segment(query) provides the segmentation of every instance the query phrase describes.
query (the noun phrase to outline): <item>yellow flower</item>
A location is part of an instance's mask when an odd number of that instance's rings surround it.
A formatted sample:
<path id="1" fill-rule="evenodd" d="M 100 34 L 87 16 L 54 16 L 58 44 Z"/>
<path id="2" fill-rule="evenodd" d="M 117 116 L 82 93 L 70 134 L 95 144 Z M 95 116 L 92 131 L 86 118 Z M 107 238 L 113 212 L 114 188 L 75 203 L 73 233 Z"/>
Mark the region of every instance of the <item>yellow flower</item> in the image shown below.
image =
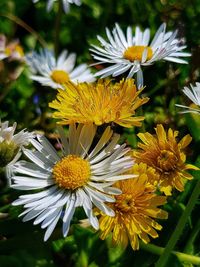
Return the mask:
<path id="1" fill-rule="evenodd" d="M 170 128 L 166 133 L 162 125 L 158 125 L 155 129 L 156 135 L 154 136 L 147 132 L 145 133 L 139 133 L 138 136 L 143 143 L 139 143 L 138 146 L 139 149 L 133 152 L 133 156 L 136 158 L 137 162 L 143 162 L 152 167 L 156 170 L 158 176 L 151 180 L 151 184 L 157 182 L 161 191 L 167 195 L 171 195 L 171 191 L 173 187 L 180 191 L 184 191 L 184 178 L 189 180 L 193 178 L 187 171 L 189 169 L 198 170 L 198 168 L 190 164 L 185 164 L 186 156 L 184 150 L 189 144 L 192 139 L 189 134 L 182 138 L 180 142 L 177 142 L 176 138 L 178 135 L 178 131 L 174 131 Z"/>
<path id="2" fill-rule="evenodd" d="M 113 217 L 108 216 L 100 212 L 101 216 L 99 220 L 100 230 L 101 231 L 100 238 L 105 239 L 112 231 L 112 240 L 114 245 L 120 244 L 126 246 L 129 240 L 133 250 L 139 250 L 139 238 L 145 243 L 150 242 L 149 235 L 153 238 L 159 237 L 156 230 L 161 230 L 162 226 L 155 221 L 154 218 L 165 219 L 167 218 L 167 213 L 156 206 L 163 205 L 166 201 L 166 196 L 157 196 L 155 193 L 155 187 L 149 184 L 148 179 L 152 173 L 152 169 L 145 164 L 141 163 L 140 165 L 135 164 L 132 169 L 133 174 L 138 174 L 137 178 L 120 181 L 115 184 L 115 186 L 122 190 L 122 194 L 115 197 L 117 202 L 109 204 L 115 212 L 115 216 Z"/>
<path id="3" fill-rule="evenodd" d="M 142 176 L 142 175 L 147 177 L 149 184 L 156 186 L 157 186 L 157 182 L 159 178 L 159 174 L 157 173 L 155 169 L 149 166 L 145 163 L 139 162 L 141 163 L 135 164 L 134 164 L 132 168 L 128 173 L 135 173 L 133 174 L 138 175 Z"/>
<path id="4" fill-rule="evenodd" d="M 57 99 L 51 102 L 49 106 L 57 110 L 54 114 L 53 117 L 61 120 L 59 124 L 84 123 L 89 123 L 91 122 L 97 125 L 101 125 L 107 123 L 114 122 L 124 127 L 141 126 L 141 122 L 145 118 L 141 116 L 135 116 L 135 110 L 149 100 L 147 97 L 141 98 L 138 97 L 142 90 L 137 90 L 133 79 L 129 79 L 127 80 L 123 80 L 118 83 L 112 84 L 110 80 L 100 80 L 95 83 L 80 83 L 76 85 L 70 82 L 65 84 L 65 90 L 58 90 Z"/>

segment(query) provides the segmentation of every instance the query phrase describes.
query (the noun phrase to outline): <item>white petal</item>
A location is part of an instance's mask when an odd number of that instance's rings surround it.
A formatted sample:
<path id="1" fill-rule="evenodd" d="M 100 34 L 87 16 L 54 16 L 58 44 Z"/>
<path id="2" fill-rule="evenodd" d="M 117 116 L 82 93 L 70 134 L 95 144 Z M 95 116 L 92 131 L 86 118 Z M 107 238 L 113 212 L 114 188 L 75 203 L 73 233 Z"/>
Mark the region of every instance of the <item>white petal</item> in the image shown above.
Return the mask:
<path id="1" fill-rule="evenodd" d="M 104 132 L 100 139 L 95 147 L 89 155 L 88 158 L 90 159 L 92 158 L 104 147 L 111 137 L 113 133 L 113 132 L 109 126 L 108 126 Z"/>
<path id="2" fill-rule="evenodd" d="M 64 193 L 64 189 L 60 189 L 62 190 L 55 192 L 57 193 L 53 193 L 55 194 L 49 198 L 47 202 L 47 200 L 46 198 L 46 202 L 44 202 L 34 208 L 37 210 L 40 210 L 41 209 L 55 207 L 53 206 L 57 204 L 57 200 L 58 202 L 62 197 Z"/>
<path id="3" fill-rule="evenodd" d="M 60 135 L 60 137 L 62 144 L 61 144 L 64 149 L 64 154 L 66 155 L 70 154 L 69 143 L 66 135 L 65 134 L 64 130 L 63 129 L 59 124 L 57 127 L 59 135 Z"/>
<path id="4" fill-rule="evenodd" d="M 84 190 L 89 196 L 90 198 L 91 196 L 101 202 L 115 202 L 115 199 L 111 196 L 105 194 L 99 191 L 95 190 L 94 190 L 91 188 L 87 186 L 84 186 Z"/>
<path id="5" fill-rule="evenodd" d="M 137 72 L 137 88 L 139 89 L 143 87 L 143 73 L 141 69 Z"/>
<path id="6" fill-rule="evenodd" d="M 45 233 L 44 240 L 45 241 L 47 241 L 50 236 L 55 228 L 58 221 L 60 217 L 62 210 L 61 208 L 60 211 L 58 209 L 58 213 L 57 215 L 54 219 L 54 220 L 47 229 Z"/>
<path id="7" fill-rule="evenodd" d="M 42 221 L 41 228 L 43 229 L 49 226 L 57 217 L 61 217 L 62 209 L 62 207 L 55 209 L 55 211 L 47 216 L 43 222 Z"/>
<path id="8" fill-rule="evenodd" d="M 75 153 L 84 158 L 87 154 L 90 148 L 93 141 L 94 135 L 95 137 L 96 130 L 96 126 L 93 125 L 95 124 L 91 124 L 87 125 L 84 125 L 81 130 L 79 137 L 79 141 L 78 139 L 76 150 Z"/>
<path id="9" fill-rule="evenodd" d="M 52 194 L 53 193 L 57 190 L 57 186 L 54 186 L 49 189 L 41 192 L 32 194 L 28 194 L 20 196 L 18 200 L 16 200 L 11 204 L 15 206 L 25 204 L 29 202 L 31 202 L 35 199 L 39 199 L 47 196 Z"/>
<path id="10" fill-rule="evenodd" d="M 170 56 L 164 58 L 165 60 L 177 63 L 186 64 L 187 64 L 189 63 L 185 60 L 173 57 L 168 57 Z"/>
<path id="11" fill-rule="evenodd" d="M 114 181 L 112 182 L 126 179 L 129 179 L 137 177 L 137 175 L 127 175 L 123 174 L 125 175 L 120 175 L 107 178 L 105 178 L 105 181 Z"/>
<path id="12" fill-rule="evenodd" d="M 112 217 L 115 216 L 115 212 L 109 207 L 103 203 L 98 201 L 94 198 L 92 198 L 92 201 L 97 208 L 98 208 L 107 215 Z"/>
<path id="13" fill-rule="evenodd" d="M 33 210 L 29 212 L 22 220 L 24 222 L 28 221 L 34 218 L 39 215 L 40 215 L 40 214 L 42 211 L 43 210 L 39 211 Z"/>
<path id="14" fill-rule="evenodd" d="M 71 219 L 75 211 L 75 205 L 76 199 L 74 194 L 72 194 L 70 200 L 69 198 L 68 202 L 66 206 L 66 209 L 63 217 L 63 221 L 64 223 L 68 221 L 70 219 L 71 221 L 70 217 Z"/>
<path id="15" fill-rule="evenodd" d="M 34 152 L 30 150 L 26 149 L 23 149 L 24 154 L 33 162 L 39 166 L 40 167 L 49 171 L 51 171 L 53 166 L 53 163 L 43 156 L 40 152 L 34 151 Z"/>
<path id="16" fill-rule="evenodd" d="M 93 157 L 90 161 L 90 163 L 91 165 L 96 163 L 103 159 L 112 153 L 110 152 L 113 151 L 116 146 L 117 142 L 119 141 L 120 135 L 116 134 L 114 134 L 111 141 L 107 146 L 102 149 L 100 153 L 95 156 L 93 156 Z M 89 156 L 90 158 L 90 155 Z"/>
<path id="17" fill-rule="evenodd" d="M 37 137 L 44 149 L 44 153 L 50 155 L 50 159 L 55 162 L 60 160 L 60 157 L 59 157 L 57 152 L 50 142 L 43 136 L 41 135 L 37 135 Z"/>
<path id="18" fill-rule="evenodd" d="M 44 179 L 48 179 L 51 175 L 51 173 L 46 170 L 43 169 L 33 163 L 25 161 L 18 161 L 13 167 L 13 171 L 14 173 L 18 173 L 27 175 L 38 178 Z"/>
<path id="19" fill-rule="evenodd" d="M 49 209 L 44 209 L 35 220 L 33 224 L 36 225 L 42 222 L 43 221 L 50 215 L 58 209 L 56 208 L 53 208 Z"/>

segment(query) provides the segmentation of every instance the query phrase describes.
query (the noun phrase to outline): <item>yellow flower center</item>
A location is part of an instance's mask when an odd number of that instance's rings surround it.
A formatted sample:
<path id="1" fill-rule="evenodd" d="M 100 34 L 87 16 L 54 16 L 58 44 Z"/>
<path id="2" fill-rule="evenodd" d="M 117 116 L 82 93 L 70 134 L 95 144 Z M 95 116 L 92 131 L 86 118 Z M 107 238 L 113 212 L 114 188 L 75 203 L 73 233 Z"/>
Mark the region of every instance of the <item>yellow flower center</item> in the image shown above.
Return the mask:
<path id="1" fill-rule="evenodd" d="M 17 46 L 10 46 L 9 48 L 9 46 L 5 48 L 5 53 L 8 57 L 9 56 L 13 53 L 16 52 L 21 56 L 24 56 L 23 48 L 19 45 L 15 45 Z"/>
<path id="2" fill-rule="evenodd" d="M 68 73 L 62 70 L 55 70 L 51 73 L 51 77 L 53 81 L 59 84 L 61 84 L 65 83 L 69 81 L 69 77 Z"/>
<path id="3" fill-rule="evenodd" d="M 146 60 L 150 60 L 151 59 L 153 55 L 153 51 L 152 51 L 151 47 L 147 46 L 130 46 L 132 47 L 128 47 L 124 53 L 124 58 L 130 60 L 132 62 L 136 60 L 140 61 L 142 60 L 142 56 L 145 49 L 147 49 L 147 56 Z"/>
<path id="4" fill-rule="evenodd" d="M 177 162 L 178 160 L 176 156 L 173 152 L 166 150 L 161 150 L 161 152 L 157 159 L 158 164 L 162 170 L 167 171 L 169 171 L 175 169 L 177 166 Z"/>
<path id="5" fill-rule="evenodd" d="M 20 56 L 24 56 L 24 54 L 22 46 L 18 45 L 17 45 L 15 49 L 16 51 L 17 52 L 18 52 Z"/>
<path id="6" fill-rule="evenodd" d="M 115 207 L 119 212 L 124 213 L 129 212 L 131 210 L 135 209 L 135 204 L 133 199 L 133 195 L 131 194 L 122 194 L 118 196 L 116 196 L 116 202 L 114 203 Z"/>
<path id="7" fill-rule="evenodd" d="M 68 155 L 58 162 L 55 165 L 53 169 L 53 177 L 58 185 L 59 187 L 71 190 L 74 190 L 85 185 L 89 179 L 90 175 L 90 165 L 88 161 L 83 159 L 78 156 L 74 155 Z"/>
<path id="8" fill-rule="evenodd" d="M 5 50 L 5 54 L 8 56 L 10 56 L 12 52 L 12 50 L 8 47 L 6 47 Z"/>

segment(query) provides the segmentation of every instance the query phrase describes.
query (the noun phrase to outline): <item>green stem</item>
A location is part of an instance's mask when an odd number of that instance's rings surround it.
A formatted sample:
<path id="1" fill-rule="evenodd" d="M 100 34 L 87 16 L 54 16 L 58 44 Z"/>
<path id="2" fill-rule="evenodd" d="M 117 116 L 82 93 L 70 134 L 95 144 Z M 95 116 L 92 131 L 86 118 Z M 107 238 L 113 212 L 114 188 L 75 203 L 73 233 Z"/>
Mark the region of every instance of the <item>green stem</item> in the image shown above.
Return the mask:
<path id="1" fill-rule="evenodd" d="M 200 219 L 199 219 L 196 224 L 192 231 L 191 235 L 190 235 L 188 240 L 185 246 L 184 251 L 185 253 L 189 253 L 189 251 L 190 251 L 193 244 L 196 238 L 199 233 L 200 229 Z"/>
<path id="2" fill-rule="evenodd" d="M 147 96 L 149 97 L 159 90 L 161 89 L 159 88 L 163 88 L 168 82 L 168 80 L 166 79 L 164 80 L 163 80 L 156 86 L 150 91 L 148 92 Z"/>
<path id="3" fill-rule="evenodd" d="M 10 20 L 14 22 L 22 27 L 32 34 L 38 41 L 43 47 L 46 47 L 47 45 L 44 39 L 32 28 L 22 20 L 18 17 L 12 14 L 6 14 L 0 13 L 0 16 L 5 17 Z"/>
<path id="4" fill-rule="evenodd" d="M 191 213 L 193 208 L 195 205 L 200 193 L 200 181 L 199 179 L 194 189 L 186 207 L 175 229 L 164 250 L 158 261 L 155 265 L 155 267 L 163 267 L 165 266 L 170 255 L 180 236 Z"/>
<path id="5" fill-rule="evenodd" d="M 55 56 L 57 57 L 59 49 L 59 40 L 60 30 L 61 24 L 62 8 L 62 0 L 59 0 L 58 3 L 59 7 L 58 5 L 58 10 L 56 19 L 55 24 L 54 42 L 54 48 Z"/>
<path id="6" fill-rule="evenodd" d="M 81 250 L 79 254 L 79 257 L 77 261 L 75 266 L 78 267 L 85 267 L 89 266 L 88 262 L 88 258 L 87 253 L 83 250 Z"/>
<path id="7" fill-rule="evenodd" d="M 191 263 L 197 265 L 199 265 L 200 263 L 200 257 L 194 256 L 179 252 L 175 251 L 170 252 L 177 257 L 180 261 L 185 262 Z M 141 242 L 140 244 L 140 248 L 151 253 L 158 255 L 163 255 L 163 253 L 165 250 L 165 248 L 161 247 L 151 244 L 147 244 L 147 245 Z"/>

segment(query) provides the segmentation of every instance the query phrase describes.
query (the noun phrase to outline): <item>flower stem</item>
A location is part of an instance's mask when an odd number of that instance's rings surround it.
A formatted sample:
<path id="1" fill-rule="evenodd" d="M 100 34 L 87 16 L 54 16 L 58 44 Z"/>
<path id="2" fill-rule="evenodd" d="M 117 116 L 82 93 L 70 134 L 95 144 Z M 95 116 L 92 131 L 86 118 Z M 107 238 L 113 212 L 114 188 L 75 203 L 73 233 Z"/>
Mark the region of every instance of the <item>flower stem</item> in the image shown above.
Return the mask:
<path id="1" fill-rule="evenodd" d="M 177 257 L 180 261 L 185 262 L 186 262 L 198 265 L 200 264 L 200 257 L 194 256 L 179 252 L 175 251 L 170 252 Z M 163 255 L 163 253 L 165 250 L 165 248 L 161 247 L 151 244 L 145 244 L 141 242 L 140 244 L 140 248 L 144 250 L 152 253 L 158 255 Z"/>
<path id="2" fill-rule="evenodd" d="M 60 28 L 61 24 L 62 10 L 62 0 L 59 0 L 58 3 L 58 10 L 55 23 L 55 27 L 54 42 L 54 48 L 55 56 L 57 57 L 59 49 L 59 40 Z"/>
<path id="3" fill-rule="evenodd" d="M 195 205 L 200 193 L 200 180 L 198 180 L 186 207 L 176 227 L 163 252 L 158 261 L 155 265 L 155 267 L 164 267 L 166 264 L 172 251 L 178 240 L 191 213 L 193 208 Z M 190 256 L 188 257 L 192 257 L 194 256 Z"/>
<path id="4" fill-rule="evenodd" d="M 46 47 L 47 45 L 44 39 L 32 28 L 22 20 L 18 17 L 12 14 L 8 14 L 0 13 L 0 16 L 4 17 L 14 22 L 22 27 L 33 35 L 43 47 Z"/>
<path id="5" fill-rule="evenodd" d="M 185 253 L 189 253 L 196 238 L 200 231 L 200 219 L 199 219 L 193 229 L 191 235 L 190 235 L 186 244 L 184 250 Z"/>

